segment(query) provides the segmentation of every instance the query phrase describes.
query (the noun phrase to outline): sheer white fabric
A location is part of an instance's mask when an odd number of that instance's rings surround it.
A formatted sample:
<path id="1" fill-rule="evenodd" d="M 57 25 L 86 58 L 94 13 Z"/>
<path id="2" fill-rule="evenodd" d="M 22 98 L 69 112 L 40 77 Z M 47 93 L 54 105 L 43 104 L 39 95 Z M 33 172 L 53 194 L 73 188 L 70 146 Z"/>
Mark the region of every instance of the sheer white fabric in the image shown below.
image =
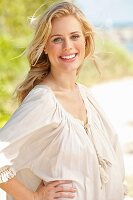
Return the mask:
<path id="1" fill-rule="evenodd" d="M 75 200 L 120 200 L 124 199 L 123 183 L 124 173 L 123 161 L 117 137 L 103 112 L 96 103 L 89 90 L 85 87 L 79 84 L 78 85 L 79 89 L 87 110 L 88 122 L 86 132 L 83 122 L 73 117 L 70 113 L 66 112 L 55 96 L 51 89 L 45 85 L 38 85 L 34 87 L 17 110 L 15 112 L 10 119 L 0 131 L 0 168 L 7 166 L 11 166 L 17 173 L 17 178 L 21 180 L 26 186 L 32 190 L 36 189 L 41 180 L 48 181 L 68 179 L 73 181 L 72 185 L 76 187 L 77 189 Z M 104 169 L 106 170 L 101 172 L 99 163 L 97 153 L 101 156 L 101 163 L 105 160 L 112 164 Z M 102 183 L 101 178 L 101 173 L 103 173 L 105 172 L 108 179 L 105 183 Z M 13 200 L 13 198 L 7 195 L 7 200 Z"/>

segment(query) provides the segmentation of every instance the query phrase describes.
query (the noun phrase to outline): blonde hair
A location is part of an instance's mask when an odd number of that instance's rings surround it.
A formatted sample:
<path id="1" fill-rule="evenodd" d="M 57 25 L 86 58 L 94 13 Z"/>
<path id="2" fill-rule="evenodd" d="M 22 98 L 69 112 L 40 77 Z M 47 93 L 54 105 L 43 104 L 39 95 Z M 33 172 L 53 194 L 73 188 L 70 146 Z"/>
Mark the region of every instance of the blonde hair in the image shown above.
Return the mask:
<path id="1" fill-rule="evenodd" d="M 90 57 L 93 55 L 95 47 L 94 38 L 94 34 L 91 26 L 88 22 L 86 18 L 80 9 L 72 3 L 66 1 L 62 1 L 64 2 L 57 3 L 49 7 L 46 11 L 40 18 L 36 26 L 35 33 L 34 37 L 29 46 L 27 50 L 27 55 L 30 66 L 30 69 L 26 78 L 25 79 L 17 89 L 17 96 L 20 102 L 24 101 L 23 100 L 34 86 L 40 83 L 47 76 L 50 71 L 50 62 L 46 53 L 45 55 L 44 49 L 52 29 L 52 21 L 53 19 L 65 16 L 72 15 L 76 17 L 81 24 L 85 38 L 86 42 L 85 53 L 85 57 Z"/>

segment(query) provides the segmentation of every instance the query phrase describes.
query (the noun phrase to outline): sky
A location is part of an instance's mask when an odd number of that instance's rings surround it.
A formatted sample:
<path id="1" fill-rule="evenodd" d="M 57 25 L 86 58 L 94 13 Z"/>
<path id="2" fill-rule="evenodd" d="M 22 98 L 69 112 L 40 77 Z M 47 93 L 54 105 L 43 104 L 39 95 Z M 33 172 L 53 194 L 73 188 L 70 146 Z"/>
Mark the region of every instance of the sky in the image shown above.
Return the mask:
<path id="1" fill-rule="evenodd" d="M 75 0 L 75 2 L 84 12 L 90 21 L 94 23 L 103 23 L 107 25 L 112 25 L 115 23 L 132 23 L 133 25 L 133 0 Z"/>

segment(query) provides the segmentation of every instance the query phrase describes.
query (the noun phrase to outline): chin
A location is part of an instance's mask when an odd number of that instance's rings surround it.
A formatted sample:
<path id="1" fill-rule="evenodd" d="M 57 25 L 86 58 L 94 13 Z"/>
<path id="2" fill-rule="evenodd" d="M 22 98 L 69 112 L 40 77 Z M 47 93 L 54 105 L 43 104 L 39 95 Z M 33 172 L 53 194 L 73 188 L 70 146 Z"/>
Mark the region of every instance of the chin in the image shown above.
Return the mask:
<path id="1" fill-rule="evenodd" d="M 68 64 L 62 65 L 62 69 L 63 67 L 64 69 L 72 71 L 73 70 L 77 70 L 78 69 L 80 65 L 78 64 L 70 63 Z"/>
<path id="2" fill-rule="evenodd" d="M 76 74 L 79 67 L 67 67 L 69 68 L 65 68 L 64 71 L 64 72 L 69 73 L 71 73 L 76 72 Z"/>

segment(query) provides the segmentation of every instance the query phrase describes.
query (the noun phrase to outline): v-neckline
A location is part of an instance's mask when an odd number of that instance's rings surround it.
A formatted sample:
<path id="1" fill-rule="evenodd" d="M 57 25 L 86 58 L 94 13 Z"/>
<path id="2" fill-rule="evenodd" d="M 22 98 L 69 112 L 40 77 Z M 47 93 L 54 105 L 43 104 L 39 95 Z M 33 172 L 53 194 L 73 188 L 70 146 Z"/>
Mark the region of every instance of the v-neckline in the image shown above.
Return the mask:
<path id="1" fill-rule="evenodd" d="M 86 113 L 87 123 L 83 123 L 85 122 L 81 120 L 82 119 L 77 118 L 70 113 L 70 112 L 66 110 L 60 102 L 55 95 L 53 89 L 52 91 L 51 87 L 45 84 L 39 84 L 35 86 L 42 86 L 46 88 L 50 91 L 53 96 L 55 100 L 55 101 L 61 109 L 67 116 L 73 120 L 78 122 L 79 123 L 83 126 L 86 127 L 89 123 L 90 125 L 89 121 L 90 117 L 89 116 L 88 109 L 84 94 L 82 92 L 82 87 L 81 89 L 80 84 L 76 83 L 75 84 L 77 85 L 79 92 L 80 95 L 83 101 L 86 111 Z"/>

